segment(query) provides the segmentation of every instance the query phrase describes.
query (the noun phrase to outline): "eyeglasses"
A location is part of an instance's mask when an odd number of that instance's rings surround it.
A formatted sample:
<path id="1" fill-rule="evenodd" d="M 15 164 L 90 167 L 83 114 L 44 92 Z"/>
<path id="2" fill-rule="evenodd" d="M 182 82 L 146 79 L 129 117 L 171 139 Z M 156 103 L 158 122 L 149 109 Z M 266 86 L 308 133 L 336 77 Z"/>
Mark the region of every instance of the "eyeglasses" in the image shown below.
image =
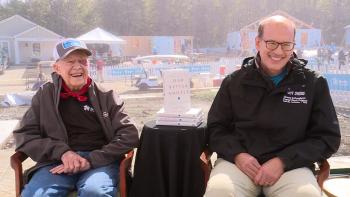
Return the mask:
<path id="1" fill-rule="evenodd" d="M 266 44 L 266 48 L 270 50 L 274 50 L 278 48 L 279 45 L 281 45 L 282 50 L 285 51 L 290 51 L 294 49 L 295 43 L 293 42 L 278 42 L 271 40 L 263 40 Z"/>

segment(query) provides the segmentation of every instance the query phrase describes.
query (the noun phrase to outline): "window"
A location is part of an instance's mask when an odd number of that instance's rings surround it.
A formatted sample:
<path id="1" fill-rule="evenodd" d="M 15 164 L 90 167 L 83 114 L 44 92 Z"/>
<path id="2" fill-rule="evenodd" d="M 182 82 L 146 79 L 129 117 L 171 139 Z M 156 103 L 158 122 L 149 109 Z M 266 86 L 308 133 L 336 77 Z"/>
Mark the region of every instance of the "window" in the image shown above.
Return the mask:
<path id="1" fill-rule="evenodd" d="M 33 56 L 35 57 L 39 57 L 41 53 L 40 43 L 33 43 Z"/>

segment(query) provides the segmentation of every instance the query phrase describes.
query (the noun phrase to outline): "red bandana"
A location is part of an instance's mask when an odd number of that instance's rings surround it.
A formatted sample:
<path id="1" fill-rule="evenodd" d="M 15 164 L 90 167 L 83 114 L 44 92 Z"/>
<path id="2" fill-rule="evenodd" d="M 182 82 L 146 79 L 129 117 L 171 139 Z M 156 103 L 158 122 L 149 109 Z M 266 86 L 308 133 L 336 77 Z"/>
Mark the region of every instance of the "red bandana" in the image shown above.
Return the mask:
<path id="1" fill-rule="evenodd" d="M 69 87 L 63 81 L 62 85 L 63 89 L 63 92 L 60 93 L 60 97 L 64 99 L 66 99 L 70 97 L 73 97 L 77 99 L 78 101 L 83 102 L 87 101 L 88 97 L 83 95 L 88 91 L 88 89 L 92 81 L 91 78 L 88 78 L 87 80 L 87 84 L 86 84 L 77 92 L 75 92 L 71 91 Z"/>

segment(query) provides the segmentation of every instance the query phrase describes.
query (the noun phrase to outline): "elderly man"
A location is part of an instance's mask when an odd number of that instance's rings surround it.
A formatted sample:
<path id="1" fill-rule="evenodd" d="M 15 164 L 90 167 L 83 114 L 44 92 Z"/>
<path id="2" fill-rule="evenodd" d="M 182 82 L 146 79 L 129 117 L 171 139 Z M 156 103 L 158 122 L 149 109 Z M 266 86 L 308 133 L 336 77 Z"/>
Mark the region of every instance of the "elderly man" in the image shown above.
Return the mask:
<path id="1" fill-rule="evenodd" d="M 325 79 L 309 69 L 305 68 L 306 61 L 295 57 L 293 52 L 295 35 L 295 24 L 283 16 L 273 16 L 261 21 L 255 43 L 258 52 L 256 56 L 245 59 L 241 69 L 233 73 L 225 78 L 208 113 L 209 148 L 219 155 L 209 180 L 205 196 L 210 197 L 218 196 L 222 197 L 229 196 L 243 197 L 248 196 L 256 196 L 263 192 L 267 196 L 298 196 L 302 197 L 321 196 L 321 191 L 313 174 L 314 162 L 325 160 L 338 150 L 340 142 L 340 132 L 337 118 L 328 87 Z"/>
<path id="2" fill-rule="evenodd" d="M 32 177 L 25 186 L 21 196 L 66 196 L 72 190 L 78 190 L 78 196 L 114 196 L 117 192 L 119 162 L 123 155 L 138 145 L 138 131 L 124 110 L 123 103 L 113 91 L 105 91 L 94 83 L 88 74 L 89 63 L 88 58 L 91 54 L 84 43 L 74 39 L 67 39 L 58 43 L 54 49 L 54 54 L 56 61 L 53 66 L 55 72 L 52 75 L 52 81 L 43 85 L 33 97 L 31 106 L 24 116 L 19 127 L 13 132 L 17 146 L 16 151 L 21 151 L 39 163 L 29 171 L 28 177 Z"/>

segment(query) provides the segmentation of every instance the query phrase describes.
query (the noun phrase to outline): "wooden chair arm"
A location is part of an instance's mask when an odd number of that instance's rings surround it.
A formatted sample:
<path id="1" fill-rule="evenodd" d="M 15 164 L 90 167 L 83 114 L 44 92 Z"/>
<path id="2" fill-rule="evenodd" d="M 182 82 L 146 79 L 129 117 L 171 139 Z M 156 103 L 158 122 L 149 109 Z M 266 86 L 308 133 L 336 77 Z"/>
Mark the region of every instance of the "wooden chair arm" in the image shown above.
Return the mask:
<path id="1" fill-rule="evenodd" d="M 128 152 L 125 157 L 121 162 L 119 167 L 119 171 L 120 183 L 119 182 L 120 190 L 120 197 L 127 197 L 128 190 L 127 185 L 127 179 L 129 175 L 129 169 L 131 168 L 132 160 L 134 152 L 132 151 Z"/>
<path id="2" fill-rule="evenodd" d="M 327 160 L 322 161 L 319 167 L 319 170 L 317 174 L 317 180 L 318 184 L 322 190 L 323 188 L 323 184 L 325 180 L 329 177 L 330 173 L 330 166 Z"/>
<path id="3" fill-rule="evenodd" d="M 24 185 L 23 180 L 23 171 L 22 162 L 26 160 L 28 157 L 25 153 L 21 152 L 15 152 L 10 158 L 11 167 L 14 169 L 15 173 L 15 183 L 16 197 L 20 197 L 20 195 Z M 124 159 L 121 162 L 119 167 L 119 171 L 120 175 L 119 174 L 120 180 L 120 197 L 127 197 L 127 182 L 128 172 L 131 167 L 133 155 L 133 151 L 130 151 L 130 152 L 126 154 Z"/>
<path id="4" fill-rule="evenodd" d="M 22 162 L 26 160 L 29 157 L 24 153 L 19 151 L 15 153 L 10 157 L 10 163 L 12 168 L 15 172 L 15 187 L 16 197 L 20 197 L 21 191 L 22 190 L 24 185 L 23 180 L 23 173 Z"/>
<path id="5" fill-rule="evenodd" d="M 210 173 L 212 168 L 211 159 L 210 161 L 211 155 L 211 154 L 208 149 L 205 149 L 200 156 L 201 164 L 201 168 L 204 173 L 204 180 L 206 185 L 209 179 Z"/>

